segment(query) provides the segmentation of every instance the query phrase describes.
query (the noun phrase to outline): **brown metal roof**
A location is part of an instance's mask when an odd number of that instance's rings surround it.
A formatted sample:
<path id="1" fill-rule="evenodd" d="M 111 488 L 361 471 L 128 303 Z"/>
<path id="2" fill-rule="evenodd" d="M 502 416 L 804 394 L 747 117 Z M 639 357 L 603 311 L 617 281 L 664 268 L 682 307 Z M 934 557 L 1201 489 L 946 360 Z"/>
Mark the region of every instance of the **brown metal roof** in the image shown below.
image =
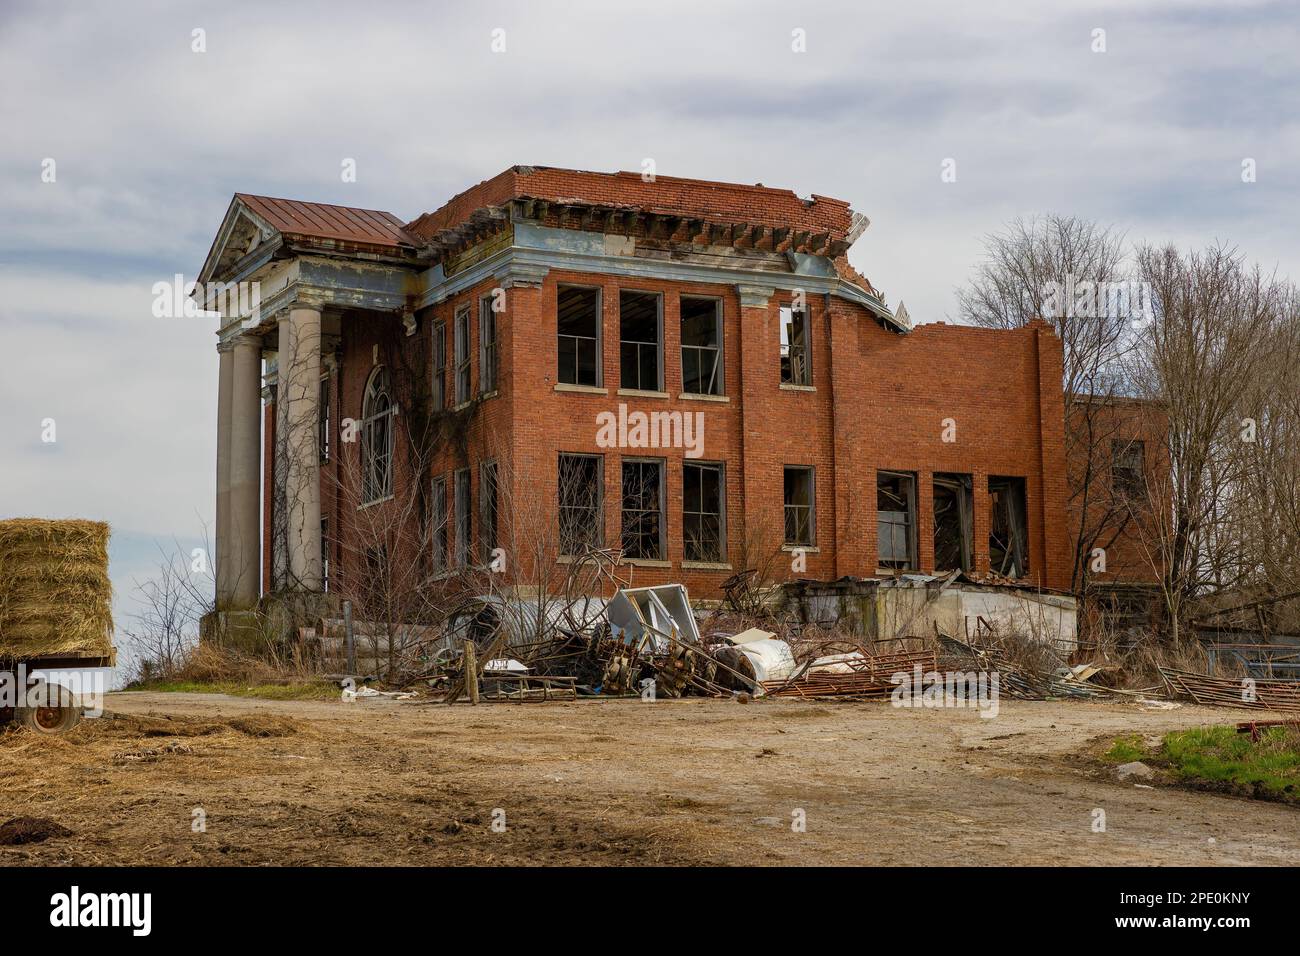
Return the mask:
<path id="1" fill-rule="evenodd" d="M 242 194 L 236 194 L 237 198 L 256 214 L 285 236 L 330 239 L 392 248 L 417 247 L 422 244 L 406 232 L 402 221 L 388 212 L 335 205 Z"/>

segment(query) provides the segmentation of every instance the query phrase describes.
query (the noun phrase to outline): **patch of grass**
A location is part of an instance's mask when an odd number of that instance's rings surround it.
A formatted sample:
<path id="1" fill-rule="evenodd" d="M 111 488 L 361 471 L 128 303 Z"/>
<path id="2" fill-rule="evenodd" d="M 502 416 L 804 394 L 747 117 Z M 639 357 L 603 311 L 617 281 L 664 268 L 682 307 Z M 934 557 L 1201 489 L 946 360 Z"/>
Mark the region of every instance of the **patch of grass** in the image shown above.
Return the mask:
<path id="1" fill-rule="evenodd" d="M 333 684 L 323 681 L 255 684 L 233 681 L 186 681 L 176 680 L 143 683 L 130 686 L 125 690 L 158 692 L 224 694 L 233 696 L 271 700 L 330 700 L 339 699 L 341 690 Z"/>
<path id="2" fill-rule="evenodd" d="M 1160 755 L 1163 763 L 1181 780 L 1192 783 L 1204 783 L 1263 798 L 1300 802 L 1300 734 L 1289 728 L 1269 728 L 1262 731 L 1258 741 L 1251 741 L 1249 734 L 1238 734 L 1234 726 L 1212 726 L 1171 733 L 1164 737 Z"/>
<path id="3" fill-rule="evenodd" d="M 1234 725 L 1195 728 L 1165 734 L 1157 750 L 1147 747 L 1138 733 L 1117 737 L 1101 759 L 1109 763 L 1120 764 L 1140 760 L 1162 771 L 1164 779 L 1192 788 L 1300 804 L 1300 733 L 1293 728 L 1268 728 L 1262 730 L 1258 741 L 1251 741 L 1249 734 L 1238 734 Z"/>
<path id="4" fill-rule="evenodd" d="M 1104 760 L 1120 764 L 1147 759 L 1149 755 L 1138 733 L 1117 738 L 1107 752 L 1102 755 Z"/>

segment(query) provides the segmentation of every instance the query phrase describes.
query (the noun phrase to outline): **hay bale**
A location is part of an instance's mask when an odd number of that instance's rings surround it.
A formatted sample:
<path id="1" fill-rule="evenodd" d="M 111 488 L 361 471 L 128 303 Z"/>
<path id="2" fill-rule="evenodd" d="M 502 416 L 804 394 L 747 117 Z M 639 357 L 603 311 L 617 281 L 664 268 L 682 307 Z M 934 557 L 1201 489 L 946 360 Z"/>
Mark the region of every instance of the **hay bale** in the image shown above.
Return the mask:
<path id="1" fill-rule="evenodd" d="M 106 523 L 82 520 L 0 519 L 0 656 L 22 658 L 53 655 L 108 657 L 112 652 L 112 591 L 108 573 L 107 547 L 110 530 Z"/>

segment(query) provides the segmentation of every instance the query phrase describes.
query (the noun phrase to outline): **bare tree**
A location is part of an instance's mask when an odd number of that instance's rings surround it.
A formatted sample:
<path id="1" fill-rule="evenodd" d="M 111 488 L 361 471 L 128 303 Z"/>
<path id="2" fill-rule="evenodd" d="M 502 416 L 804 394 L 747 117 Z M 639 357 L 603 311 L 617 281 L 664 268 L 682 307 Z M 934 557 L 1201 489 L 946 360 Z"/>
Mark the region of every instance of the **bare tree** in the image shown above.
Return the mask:
<path id="1" fill-rule="evenodd" d="M 1153 292 L 1154 320 L 1131 366 L 1141 391 L 1161 403 L 1168 420 L 1165 452 L 1170 468 L 1153 473 L 1146 520 L 1136 523 L 1151 569 L 1158 575 L 1172 642 L 1177 641 L 1191 602 L 1208 591 L 1240 587 L 1265 573 L 1264 561 L 1283 567 L 1295 558 L 1266 557 L 1248 529 L 1259 524 L 1258 482 L 1251 478 L 1261 454 L 1271 457 L 1279 448 L 1295 450 L 1295 433 L 1285 398 L 1260 411 L 1272 392 L 1267 385 L 1262 395 L 1250 382 L 1293 383 L 1293 371 L 1272 365 L 1275 344 L 1286 350 L 1293 346 L 1294 299 L 1288 307 L 1287 290 L 1257 267 L 1248 268 L 1235 250 L 1222 246 L 1184 253 L 1171 246 L 1141 248 L 1138 253 L 1138 272 Z M 1271 443 L 1259 449 L 1261 416 Z M 1274 498 L 1266 489 L 1264 502 Z"/>
<path id="2" fill-rule="evenodd" d="M 214 608 L 215 582 L 210 562 L 205 530 L 205 545 L 201 551 L 187 555 L 178 542 L 173 542 L 173 550 L 169 552 L 158 546 L 160 561 L 155 575 L 147 580 L 135 582 L 135 591 L 140 610 L 129 615 L 130 625 L 123 629 L 125 643 L 131 652 L 136 680 L 171 677 L 182 666 L 189 651 L 198 643 L 201 619 Z"/>
<path id="3" fill-rule="evenodd" d="M 1097 547 L 1107 547 L 1122 533 L 1129 514 L 1124 501 L 1112 495 L 1108 475 L 1112 442 L 1121 436 L 1119 419 L 1109 410 L 1115 398 L 1127 393 L 1125 358 L 1133 346 L 1132 325 L 1144 304 L 1130 277 L 1121 233 L 1075 216 L 1047 215 L 1016 220 L 984 240 L 984 257 L 968 286 L 958 291 L 959 314 L 963 321 L 988 328 L 1020 328 L 1036 317 L 1051 322 L 1064 347 L 1063 389 L 1066 405 L 1066 458 L 1075 550 L 1072 566 L 1072 588 L 1083 593 L 1089 586 L 1090 556 Z"/>

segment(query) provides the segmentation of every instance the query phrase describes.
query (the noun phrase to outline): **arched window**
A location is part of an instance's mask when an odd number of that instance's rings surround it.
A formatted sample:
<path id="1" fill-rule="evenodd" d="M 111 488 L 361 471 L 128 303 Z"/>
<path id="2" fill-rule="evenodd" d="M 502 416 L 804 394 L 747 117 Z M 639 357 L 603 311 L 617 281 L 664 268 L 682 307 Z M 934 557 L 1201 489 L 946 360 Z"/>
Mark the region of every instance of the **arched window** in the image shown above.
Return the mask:
<path id="1" fill-rule="evenodd" d="M 365 504 L 393 496 L 394 421 L 396 407 L 392 402 L 388 371 L 381 365 L 373 371 L 367 384 L 362 407 L 361 441 L 362 497 Z"/>

